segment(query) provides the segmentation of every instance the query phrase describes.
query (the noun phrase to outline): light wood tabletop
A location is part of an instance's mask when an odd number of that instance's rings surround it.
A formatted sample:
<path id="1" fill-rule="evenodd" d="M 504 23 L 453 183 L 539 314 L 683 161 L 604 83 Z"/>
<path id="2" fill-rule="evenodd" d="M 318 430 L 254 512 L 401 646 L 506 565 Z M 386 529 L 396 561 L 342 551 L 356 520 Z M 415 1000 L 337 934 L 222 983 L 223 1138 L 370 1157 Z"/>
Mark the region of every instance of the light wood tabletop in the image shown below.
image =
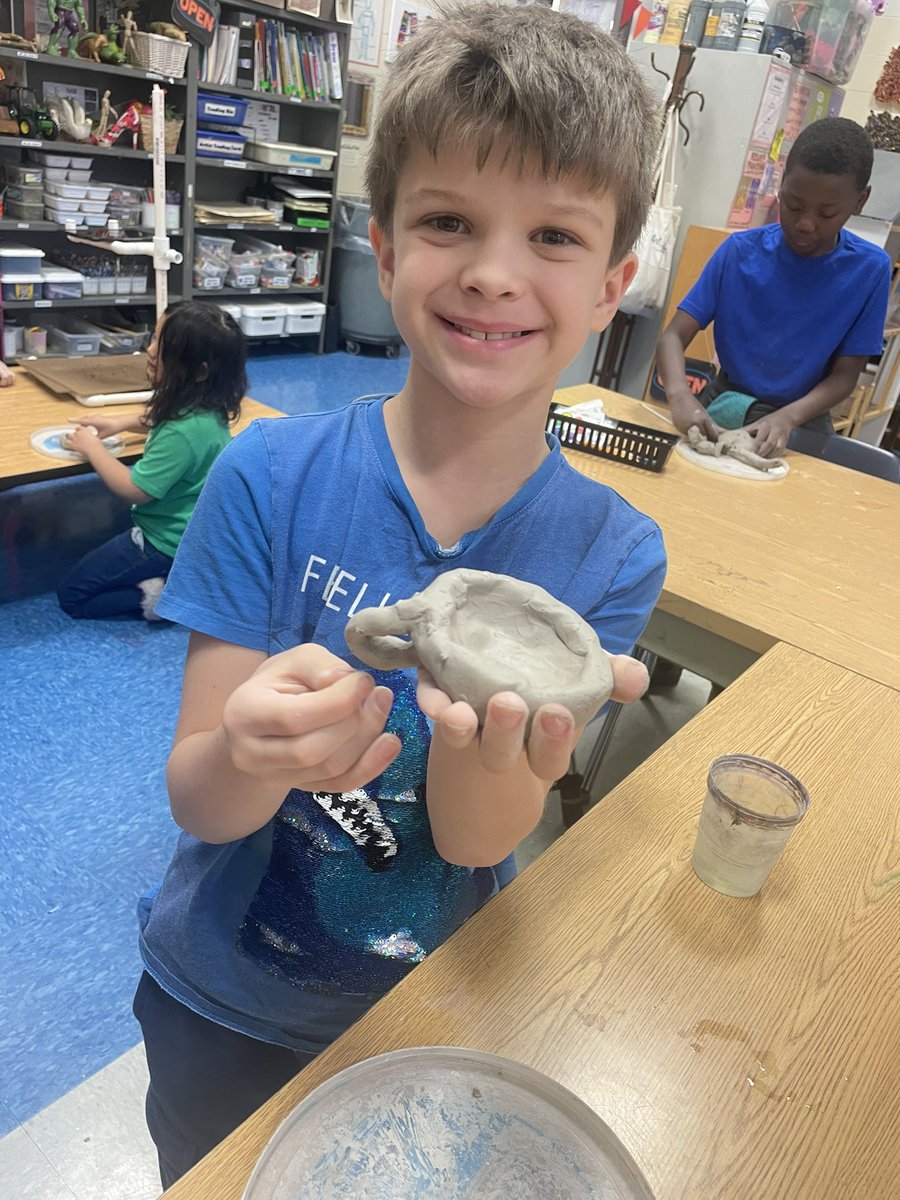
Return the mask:
<path id="1" fill-rule="evenodd" d="M 788 453 L 789 475 L 778 482 L 757 482 L 720 475 L 695 466 L 672 451 L 661 474 L 566 449 L 566 457 L 579 471 L 612 487 L 637 508 L 654 518 L 663 530 L 669 558 L 668 573 L 659 608 L 758 653 L 779 642 L 788 642 L 890 686 L 900 688 L 900 641 L 896 636 L 896 621 L 900 608 L 900 556 L 896 548 L 900 525 L 900 486 L 799 454 Z M 558 390 L 554 399 L 571 405 L 600 395 L 609 416 L 672 432 L 671 424 L 634 399 L 588 385 Z"/>
<path id="2" fill-rule="evenodd" d="M 583 1098 L 627 1144 L 659 1200 L 895 1200 L 900 1172 L 900 1122 L 896 1101 L 896 1073 L 900 1055 L 900 836 L 895 792 L 900 766 L 900 693 L 788 646 L 777 646 L 639 768 L 339 1040 L 167 1193 L 167 1200 L 239 1200 L 253 1165 L 281 1119 L 314 1087 L 352 1063 L 397 1047 L 452 1044 L 501 1054 L 539 1069 Z M 710 760 L 728 752 L 754 753 L 779 762 L 799 776 L 811 793 L 810 809 L 759 896 L 731 899 L 706 888 L 690 869 L 690 857 Z"/>
<path id="3" fill-rule="evenodd" d="M 72 399 L 58 396 L 18 368 L 13 368 L 17 380 L 11 387 L 0 389 L 0 490 L 31 482 L 92 472 L 90 464 L 53 459 L 34 450 L 30 443 L 30 436 L 38 429 L 66 424 L 70 417 L 84 417 L 92 414 L 116 414 L 140 410 L 137 404 L 115 405 L 93 408 L 82 405 Z M 258 417 L 281 417 L 283 412 L 245 397 L 240 418 L 233 430 L 239 432 Z M 142 453 L 144 437 L 136 432 L 122 435 L 127 447 L 120 460 L 126 463 L 134 462 Z"/>

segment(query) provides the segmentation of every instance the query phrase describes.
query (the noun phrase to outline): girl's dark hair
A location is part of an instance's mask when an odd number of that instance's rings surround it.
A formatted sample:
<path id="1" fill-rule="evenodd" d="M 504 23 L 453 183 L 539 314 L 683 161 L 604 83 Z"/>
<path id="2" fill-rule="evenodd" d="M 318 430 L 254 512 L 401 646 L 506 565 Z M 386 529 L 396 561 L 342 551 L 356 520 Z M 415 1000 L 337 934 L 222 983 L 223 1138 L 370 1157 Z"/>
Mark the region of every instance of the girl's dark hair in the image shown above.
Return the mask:
<path id="1" fill-rule="evenodd" d="M 233 318 L 215 305 L 199 302 L 174 303 L 167 308 L 159 340 L 158 352 L 162 360 L 162 375 L 145 410 L 143 421 L 149 428 L 192 412 L 210 411 L 219 413 L 223 421 L 233 422 L 239 416 L 241 400 L 247 390 L 245 337 Z"/>

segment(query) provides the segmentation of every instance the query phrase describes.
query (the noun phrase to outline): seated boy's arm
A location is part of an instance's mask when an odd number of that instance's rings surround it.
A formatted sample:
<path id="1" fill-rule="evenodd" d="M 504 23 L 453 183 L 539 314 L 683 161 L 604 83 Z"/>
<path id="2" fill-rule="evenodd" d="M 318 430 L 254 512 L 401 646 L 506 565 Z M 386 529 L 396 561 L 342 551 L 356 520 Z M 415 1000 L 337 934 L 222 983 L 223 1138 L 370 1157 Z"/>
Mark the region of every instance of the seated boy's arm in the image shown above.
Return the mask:
<path id="1" fill-rule="evenodd" d="M 306 644 L 270 657 L 262 652 L 193 632 L 185 668 L 181 708 L 167 774 L 172 814 L 180 826 L 204 842 L 219 843 L 236 840 L 260 829 L 274 816 L 290 789 L 337 792 L 353 790 L 381 774 L 400 751 L 399 739 L 382 732 L 393 699 L 389 689 L 375 687 L 371 675 L 354 670 L 322 647 Z"/>
<path id="2" fill-rule="evenodd" d="M 661 378 L 675 426 L 682 434 L 695 424 L 712 441 L 718 440 L 719 428 L 699 402 L 691 389 L 686 376 L 685 349 L 700 330 L 701 326 L 697 319 L 683 309 L 678 309 L 658 340 L 656 354 L 657 367 Z"/>
<path id="3" fill-rule="evenodd" d="M 829 374 L 804 396 L 751 424 L 747 428 L 756 439 L 756 449 L 759 454 L 768 457 L 780 455 L 786 448 L 788 440 L 792 431 L 817 416 L 827 412 L 835 405 L 846 399 L 853 391 L 867 360 L 866 356 L 839 356 L 834 360 Z"/>

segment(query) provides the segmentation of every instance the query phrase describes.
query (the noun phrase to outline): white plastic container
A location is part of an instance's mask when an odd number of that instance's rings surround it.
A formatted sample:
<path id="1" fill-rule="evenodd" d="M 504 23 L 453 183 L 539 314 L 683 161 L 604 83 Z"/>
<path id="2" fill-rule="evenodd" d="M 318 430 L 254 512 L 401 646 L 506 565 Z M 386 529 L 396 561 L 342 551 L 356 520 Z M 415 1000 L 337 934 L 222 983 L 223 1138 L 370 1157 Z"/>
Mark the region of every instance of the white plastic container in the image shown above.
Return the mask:
<path id="1" fill-rule="evenodd" d="M 44 251 L 38 248 L 16 243 L 5 243 L 0 246 L 0 277 L 5 277 L 13 275 L 22 276 L 40 275 Z"/>
<path id="2" fill-rule="evenodd" d="M 100 334 L 91 334 L 69 333 L 60 328 L 52 327 L 49 330 L 49 341 L 52 348 L 58 349 L 70 355 L 95 355 L 99 353 L 100 345 Z"/>
<path id="3" fill-rule="evenodd" d="M 248 144 L 246 155 L 256 161 L 274 165 L 304 167 L 319 170 L 330 170 L 337 152 L 321 148 L 278 142 L 253 142 Z"/>
<path id="4" fill-rule="evenodd" d="M 100 228 L 105 227 L 108 221 L 108 215 L 105 211 L 100 213 L 84 213 L 78 214 L 82 224 L 92 227 Z"/>
<path id="5" fill-rule="evenodd" d="M 89 184 L 86 190 L 87 199 L 92 200 L 101 200 L 108 202 L 112 189 L 112 185 Z"/>
<path id="6" fill-rule="evenodd" d="M 326 306 L 323 302 L 311 301 L 293 301 L 287 300 L 282 305 L 286 310 L 285 333 L 297 335 L 301 334 L 316 333 L 321 330 L 326 311 Z"/>
<path id="7" fill-rule="evenodd" d="M 252 305 L 241 305 L 239 323 L 245 335 L 249 337 L 270 336 L 280 336 L 285 332 L 286 312 L 286 306 L 281 303 L 263 303 Z"/>
<path id="8" fill-rule="evenodd" d="M 88 199 L 84 199 L 79 202 L 79 211 L 83 213 L 92 213 L 97 214 L 106 212 L 107 204 L 105 199 L 98 199 L 94 200 Z"/>
<path id="9" fill-rule="evenodd" d="M 45 183 L 45 193 L 55 197 L 61 197 L 69 199 L 82 199 L 86 198 L 87 192 L 87 187 L 80 185 L 68 183 L 59 183 L 51 180 Z"/>
<path id="10" fill-rule="evenodd" d="M 67 214 L 73 214 L 79 212 L 79 200 L 50 195 L 45 194 L 44 204 L 47 211 L 54 214 L 50 219 L 55 220 L 64 221 Z"/>
<path id="11" fill-rule="evenodd" d="M 43 282 L 43 298 L 48 299 L 80 299 L 83 294 L 84 277 L 78 272 L 67 268 L 55 266 L 44 266 L 41 271 Z"/>
<path id="12" fill-rule="evenodd" d="M 64 168 L 44 168 L 43 172 L 44 178 L 44 182 L 51 181 L 55 183 L 66 183 L 68 178 L 69 172 Z"/>
<path id="13" fill-rule="evenodd" d="M 73 160 L 70 156 L 49 153 L 42 151 L 30 150 L 29 155 L 32 160 L 41 164 L 45 167 L 64 169 L 68 169 Z"/>
<path id="14" fill-rule="evenodd" d="M 90 168 L 76 167 L 73 166 L 67 170 L 67 182 L 77 185 L 87 185 L 90 181 L 93 173 Z"/>

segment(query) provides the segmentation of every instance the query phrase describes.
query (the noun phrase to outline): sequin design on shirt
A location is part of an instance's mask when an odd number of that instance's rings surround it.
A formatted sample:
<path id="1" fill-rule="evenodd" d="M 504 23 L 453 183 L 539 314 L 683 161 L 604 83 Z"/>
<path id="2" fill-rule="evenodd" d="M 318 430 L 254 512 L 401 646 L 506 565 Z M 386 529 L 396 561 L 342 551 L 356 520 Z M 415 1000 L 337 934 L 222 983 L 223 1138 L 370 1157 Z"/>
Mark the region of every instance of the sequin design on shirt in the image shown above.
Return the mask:
<path id="1" fill-rule="evenodd" d="M 378 683 L 391 687 L 396 698 L 386 727 L 402 739 L 401 754 L 380 777 L 361 789 L 343 794 L 290 792 L 274 820 L 271 859 L 238 934 L 238 949 L 269 972 L 304 989 L 330 993 L 381 995 L 442 942 L 497 889 L 492 872 L 450 865 L 438 855 L 433 843 L 424 797 L 430 729 L 415 700 L 415 678 L 408 672 L 375 673 Z"/>

